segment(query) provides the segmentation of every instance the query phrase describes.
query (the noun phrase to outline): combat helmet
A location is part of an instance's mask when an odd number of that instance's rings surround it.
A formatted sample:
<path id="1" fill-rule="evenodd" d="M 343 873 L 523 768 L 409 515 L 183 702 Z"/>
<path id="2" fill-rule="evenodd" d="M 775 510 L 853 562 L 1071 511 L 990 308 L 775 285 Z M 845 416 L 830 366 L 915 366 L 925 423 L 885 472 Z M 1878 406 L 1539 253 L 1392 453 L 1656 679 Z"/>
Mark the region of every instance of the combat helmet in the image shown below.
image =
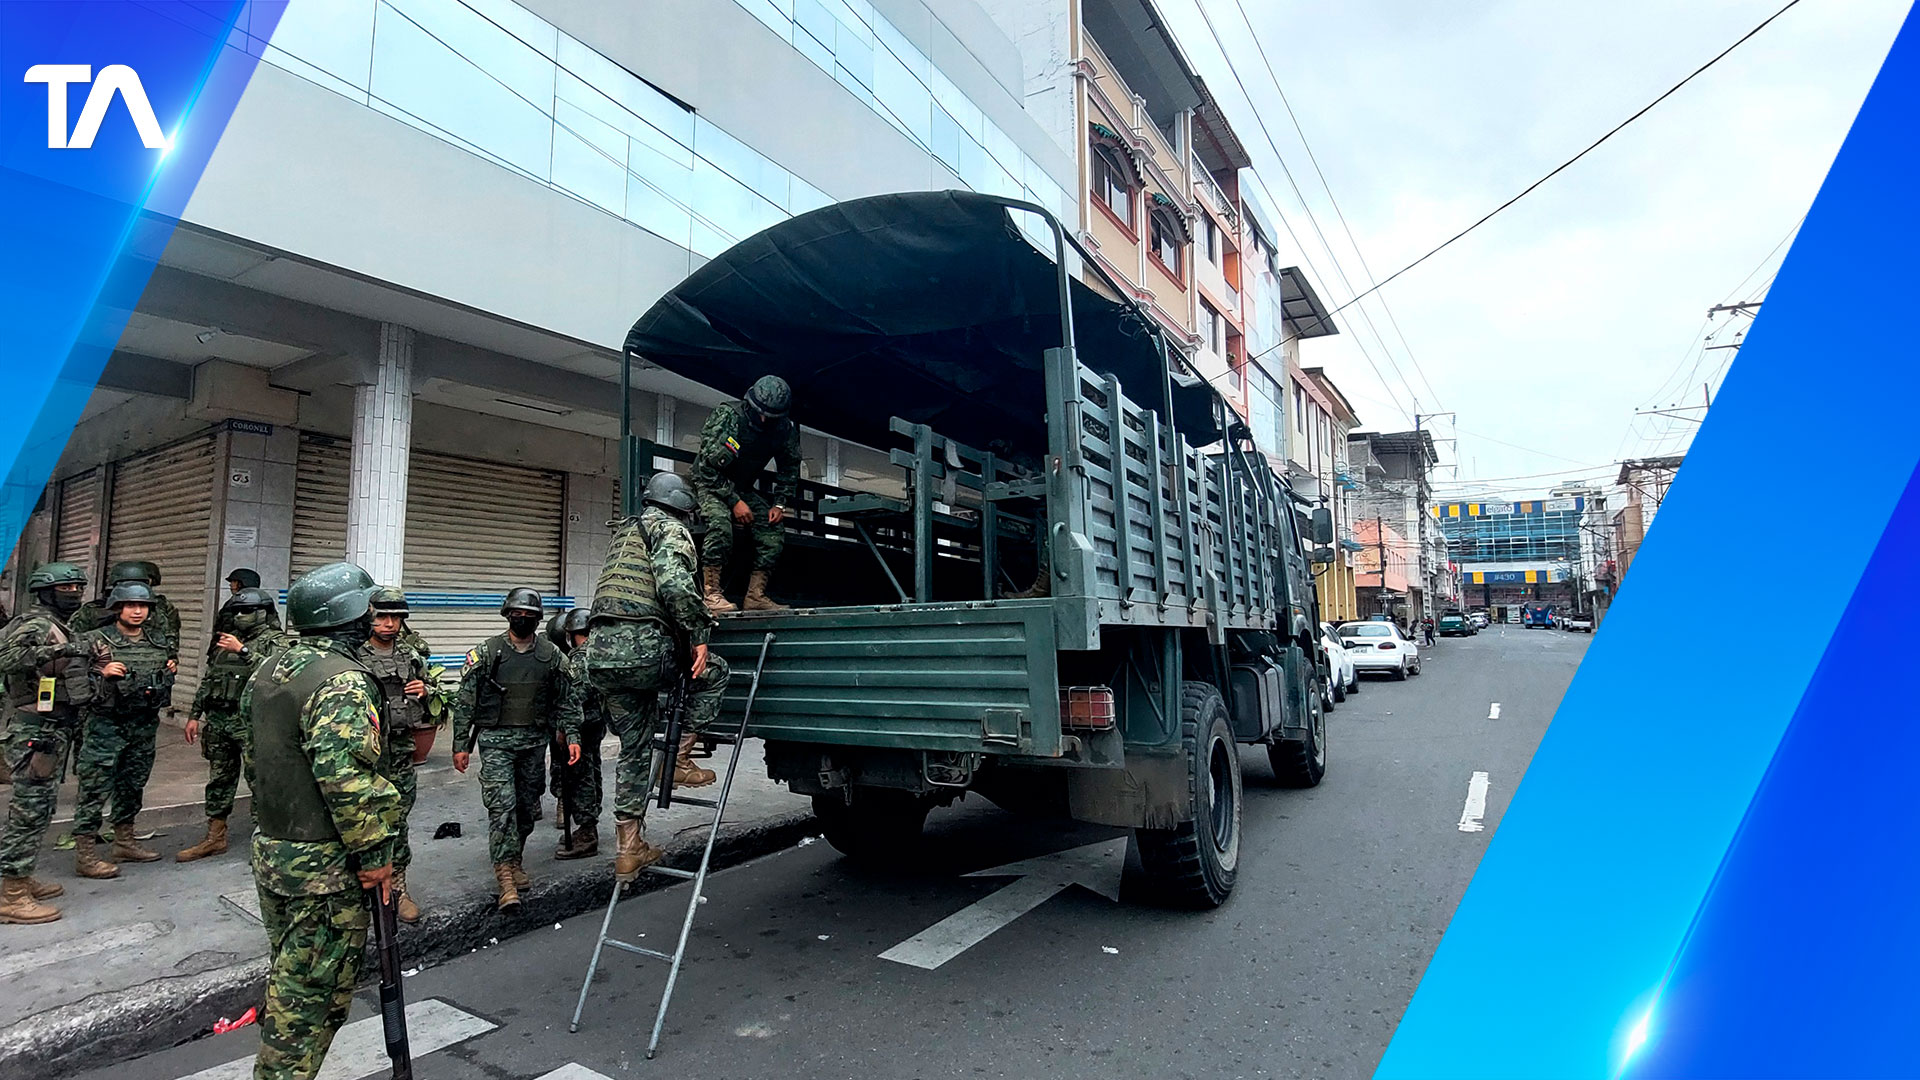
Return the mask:
<path id="1" fill-rule="evenodd" d="M 105 583 L 109 588 L 123 582 L 140 582 L 156 588 L 160 582 L 160 572 L 157 565 L 149 561 L 137 561 L 129 560 L 115 563 L 110 567 Z"/>
<path id="2" fill-rule="evenodd" d="M 349 562 L 336 562 L 319 567 L 301 576 L 288 589 L 286 617 L 289 629 L 302 632 L 328 629 L 349 625 L 369 613 L 371 597 L 378 585 L 364 569 Z"/>
<path id="3" fill-rule="evenodd" d="M 537 591 L 527 587 L 519 587 L 511 590 L 506 594 L 500 612 L 503 617 L 508 616 L 515 612 L 540 614 L 544 612 L 544 605 L 541 597 Z"/>
<path id="4" fill-rule="evenodd" d="M 654 474 L 648 481 L 643 492 L 643 502 L 661 507 L 683 518 L 694 513 L 697 506 L 692 490 L 683 478 L 670 471 L 662 471 Z"/>
<path id="5" fill-rule="evenodd" d="M 410 611 L 404 591 L 397 586 L 383 585 L 375 589 L 370 599 L 370 605 L 374 612 L 407 615 Z"/>
<path id="6" fill-rule="evenodd" d="M 787 381 L 776 376 L 768 375 L 760 378 L 750 387 L 744 399 L 750 410 L 769 420 L 781 420 L 787 418 L 791 405 L 791 391 Z"/>
<path id="7" fill-rule="evenodd" d="M 123 581 L 114 585 L 106 600 L 106 607 L 111 610 L 116 610 L 122 605 L 128 603 L 138 603 L 150 605 L 155 601 L 152 589 L 143 581 Z"/>
<path id="8" fill-rule="evenodd" d="M 50 589 L 62 584 L 79 584 L 84 586 L 86 579 L 85 571 L 71 562 L 49 562 L 36 567 L 29 576 L 26 584 L 27 590 L 36 592 L 43 589 Z"/>
<path id="9" fill-rule="evenodd" d="M 276 602 L 273 594 L 262 588 L 252 587 L 240 589 L 228 602 L 227 606 L 235 611 L 274 607 Z"/>

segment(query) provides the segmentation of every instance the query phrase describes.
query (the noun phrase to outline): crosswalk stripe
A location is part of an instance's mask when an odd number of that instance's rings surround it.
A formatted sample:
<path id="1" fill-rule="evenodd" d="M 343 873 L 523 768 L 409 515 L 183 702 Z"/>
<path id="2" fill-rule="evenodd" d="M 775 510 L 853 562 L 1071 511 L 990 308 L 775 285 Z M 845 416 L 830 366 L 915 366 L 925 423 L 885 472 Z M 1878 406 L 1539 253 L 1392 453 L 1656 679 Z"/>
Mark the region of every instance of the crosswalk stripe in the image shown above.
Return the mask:
<path id="1" fill-rule="evenodd" d="M 346 1024 L 337 1035 L 315 1080 L 356 1080 L 390 1070 L 381 1018 L 376 1015 Z M 495 1029 L 497 1025 L 439 1000 L 431 999 L 410 1004 L 406 1011 L 411 1054 L 416 1059 Z M 244 1057 L 191 1074 L 179 1080 L 251 1080 L 255 1058 Z"/>
<path id="2" fill-rule="evenodd" d="M 152 941 L 171 933 L 174 928 L 171 924 L 141 922 L 99 931 L 92 931 L 77 939 L 64 941 L 16 953 L 0 959 L 0 978 L 10 978 L 29 971 L 86 956 Z"/>

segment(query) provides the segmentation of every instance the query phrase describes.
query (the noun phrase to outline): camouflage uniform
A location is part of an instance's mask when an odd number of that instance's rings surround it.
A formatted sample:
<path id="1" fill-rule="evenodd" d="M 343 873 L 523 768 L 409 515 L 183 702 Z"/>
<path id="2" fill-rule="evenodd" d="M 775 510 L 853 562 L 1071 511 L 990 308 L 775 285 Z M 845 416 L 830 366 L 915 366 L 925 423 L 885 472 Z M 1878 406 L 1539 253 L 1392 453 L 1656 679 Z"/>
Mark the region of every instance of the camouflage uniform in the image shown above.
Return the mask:
<path id="1" fill-rule="evenodd" d="M 0 635 L 0 671 L 4 671 L 12 724 L 4 761 L 12 777 L 11 801 L 4 832 L 0 834 L 0 877 L 31 877 L 43 838 L 55 812 L 58 789 L 67 748 L 80 729 L 83 707 L 93 691 L 86 671 L 93 648 L 71 632 L 53 609 L 36 603 L 17 616 Z M 35 707 L 39 679 L 55 672 L 62 685 L 51 712 L 39 712 Z"/>
<path id="2" fill-rule="evenodd" d="M 622 743 L 615 776 L 615 818 L 644 821 L 653 763 L 652 739 L 660 718 L 660 691 L 687 669 L 686 648 L 676 646 L 675 637 L 683 637 L 687 646 L 706 644 L 716 620 L 706 607 L 696 577 L 699 555 L 687 527 L 661 508 L 648 506 L 638 518 L 628 518 L 619 525 L 595 599 L 593 629 L 583 652 L 583 676 L 603 700 L 609 723 Z M 724 660 L 710 651 L 705 673 L 691 686 L 685 723 L 692 731 L 704 730 L 718 715 L 730 672 Z M 621 603 L 619 579 L 625 577 L 642 601 Z"/>
<path id="3" fill-rule="evenodd" d="M 558 728 L 569 745 L 580 742 L 581 714 L 568 660 L 545 635 L 536 635 L 532 648 L 520 653 L 503 632 L 468 652 L 453 710 L 453 750 L 471 753 L 477 741 L 481 759 L 480 782 L 489 820 L 489 850 L 492 863 L 518 865 L 542 795 L 545 755 Z"/>
<path id="4" fill-rule="evenodd" d="M 411 633 L 403 631 L 390 649 L 383 651 L 370 639 L 357 649 L 357 657 L 381 685 L 386 721 L 383 772 L 400 793 L 402 807 L 395 850 L 394 867 L 397 872 L 405 870 L 411 863 L 410 837 L 407 820 L 417 800 L 417 771 L 414 761 L 413 731 L 432 727 L 423 702 L 406 697 L 401 689 L 411 680 L 427 681 L 427 661 L 425 652 L 418 652 L 404 643 Z"/>
<path id="5" fill-rule="evenodd" d="M 141 809 L 145 787 L 153 768 L 160 711 L 170 703 L 174 676 L 165 669 L 170 642 L 144 636 L 128 638 L 115 623 L 87 633 L 82 640 L 104 644 L 112 659 L 125 663 L 130 670 L 125 677 L 98 679 L 94 700 L 87 707 L 83 741 L 78 757 L 79 790 L 73 826 L 76 835 L 97 835 L 111 799 L 111 822 L 116 826 L 131 826 Z"/>
<path id="6" fill-rule="evenodd" d="M 751 570 L 772 570 L 784 544 L 784 528 L 766 522 L 770 503 L 753 488 L 770 458 L 776 465 L 771 504 L 791 508 L 797 495 L 801 446 L 798 425 L 784 418 L 756 427 L 748 422 L 744 404 L 727 401 L 714 409 L 702 429 L 700 449 L 689 476 L 706 529 L 701 550 L 701 565 L 724 567 L 732 550 L 736 526 L 731 515 L 736 502 L 746 502 L 755 517 L 750 529 L 753 552 Z"/>
<path id="7" fill-rule="evenodd" d="M 551 767 L 550 790 L 556 799 L 565 801 L 569 823 L 573 829 L 586 835 L 594 834 L 604 801 L 601 746 L 610 727 L 605 700 L 576 667 L 572 684 L 581 717 L 580 741 L 581 755 L 577 765 L 567 766 L 562 758 L 553 759 Z M 582 658 L 573 656 L 573 650 L 567 647 L 570 663 L 579 664 Z"/>
<path id="8" fill-rule="evenodd" d="M 262 794 L 256 797 L 251 862 L 271 951 L 271 967 L 261 1022 L 261 1045 L 254 1073 L 257 1080 L 314 1076 L 349 1009 L 363 961 L 371 917 L 354 871 L 390 864 L 400 810 L 400 795 L 380 772 L 382 749 L 377 686 L 344 645 L 327 638 L 301 638 L 257 671 L 243 692 L 242 711 L 253 718 Z M 316 675 L 331 671 L 312 691 L 295 700 Z"/>
<path id="9" fill-rule="evenodd" d="M 209 819 L 226 819 L 232 811 L 239 779 L 245 773 L 250 791 L 255 787 L 251 768 L 250 727 L 240 699 L 249 675 L 264 661 L 288 645 L 291 639 L 280 629 L 278 617 L 269 613 L 269 619 L 243 635 L 229 617 L 229 629 L 222 631 L 240 637 L 246 649 L 241 654 L 215 649 L 189 710 L 189 716 L 202 721 L 199 738 L 202 755 L 209 763 L 209 778 L 205 791 L 205 813 Z"/>

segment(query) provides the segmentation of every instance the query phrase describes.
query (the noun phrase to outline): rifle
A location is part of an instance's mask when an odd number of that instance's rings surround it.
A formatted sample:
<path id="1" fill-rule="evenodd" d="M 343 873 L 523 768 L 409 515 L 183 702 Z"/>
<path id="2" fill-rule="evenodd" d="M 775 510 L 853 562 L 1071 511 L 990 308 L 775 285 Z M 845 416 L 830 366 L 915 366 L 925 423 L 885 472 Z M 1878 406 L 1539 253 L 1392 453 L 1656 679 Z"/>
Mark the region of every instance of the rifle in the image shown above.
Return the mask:
<path id="1" fill-rule="evenodd" d="M 388 1055 L 392 1063 L 392 1080 L 412 1080 L 412 1068 L 407 1034 L 395 905 L 391 897 L 383 900 L 378 889 L 368 890 L 380 969 L 380 1006 Z"/>
<path id="2" fill-rule="evenodd" d="M 665 691 L 664 713 L 666 717 L 664 736 L 665 741 L 657 804 L 663 810 L 671 805 L 674 772 L 691 679 L 683 665 L 677 665 L 676 676 Z"/>
<path id="3" fill-rule="evenodd" d="M 556 728 L 553 734 L 554 765 L 559 789 L 556 793 L 563 845 L 571 847 L 573 834 L 570 815 L 570 807 L 574 786 L 570 775 L 572 767 L 568 762 L 568 748 L 564 732 Z"/>

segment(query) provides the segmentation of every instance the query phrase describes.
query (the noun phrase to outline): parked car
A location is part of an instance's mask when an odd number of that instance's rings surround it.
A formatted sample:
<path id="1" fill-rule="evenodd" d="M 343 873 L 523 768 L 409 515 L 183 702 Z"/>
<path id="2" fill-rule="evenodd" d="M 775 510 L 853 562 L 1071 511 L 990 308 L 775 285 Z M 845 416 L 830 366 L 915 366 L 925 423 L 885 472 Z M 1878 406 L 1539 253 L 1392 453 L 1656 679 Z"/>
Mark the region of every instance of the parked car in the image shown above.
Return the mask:
<path id="1" fill-rule="evenodd" d="M 1487 629 L 1491 624 L 1491 620 L 1489 614 L 1483 610 L 1470 612 L 1468 615 L 1469 619 L 1477 629 Z"/>
<path id="2" fill-rule="evenodd" d="M 1360 692 L 1358 674 L 1352 658 L 1341 639 L 1331 624 L 1322 622 L 1320 626 L 1322 650 L 1327 659 L 1328 670 L 1331 674 L 1329 695 L 1331 699 L 1323 704 L 1330 709 L 1333 702 L 1344 701 L 1347 694 Z"/>
<path id="3" fill-rule="evenodd" d="M 1576 615 L 1563 618 L 1563 623 L 1566 629 L 1571 632 L 1583 632 L 1591 634 L 1594 629 L 1594 623 L 1592 617 L 1587 615 Z"/>
<path id="4" fill-rule="evenodd" d="M 1420 673 L 1421 665 L 1418 645 L 1407 637 L 1396 624 L 1384 621 L 1346 622 L 1337 629 L 1358 673 L 1384 673 L 1401 680 Z"/>
<path id="5" fill-rule="evenodd" d="M 1465 615 L 1458 612 L 1440 615 L 1437 626 L 1437 633 L 1442 636 L 1472 636 L 1478 633 L 1478 627 Z"/>

